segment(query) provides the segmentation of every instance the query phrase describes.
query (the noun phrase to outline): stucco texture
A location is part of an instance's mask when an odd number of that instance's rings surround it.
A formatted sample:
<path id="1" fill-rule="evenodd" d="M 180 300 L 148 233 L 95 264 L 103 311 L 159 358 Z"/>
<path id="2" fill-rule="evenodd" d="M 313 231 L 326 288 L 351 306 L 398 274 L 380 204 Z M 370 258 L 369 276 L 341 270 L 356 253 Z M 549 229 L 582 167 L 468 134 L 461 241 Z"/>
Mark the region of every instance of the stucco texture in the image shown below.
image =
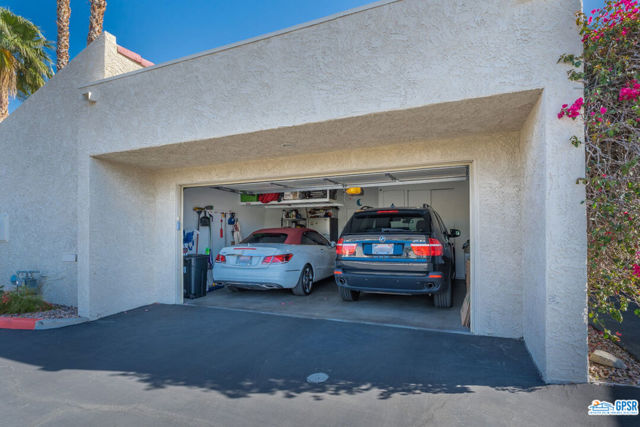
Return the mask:
<path id="1" fill-rule="evenodd" d="M 0 193 L 0 211 L 9 214 L 11 241 L 0 244 L 0 284 L 6 283 L 17 270 L 40 270 L 43 276 L 41 281 L 46 299 L 55 303 L 77 305 L 77 266 L 75 262 L 64 262 L 63 257 L 77 254 L 77 140 L 78 128 L 73 120 L 83 108 L 77 88 L 81 84 L 111 76 L 122 70 L 133 71 L 142 67 L 130 67 L 113 47 L 116 39 L 110 35 L 105 35 L 80 54 L 41 89 L 30 97 L 0 125 L 0 181 L 3 189 Z"/>
<path id="2" fill-rule="evenodd" d="M 22 106 L 0 129 L 0 142 L 10 154 L 2 180 L 17 193 L 0 197 L 12 211 L 12 241 L 0 249 L 16 265 L 42 262 L 45 253 L 53 264 L 61 250 L 78 251 L 77 281 L 72 266 L 51 265 L 70 277 L 68 293 L 77 285 L 79 313 L 95 318 L 151 302 L 180 303 L 180 246 L 181 186 L 396 169 L 458 163 L 469 164 L 472 255 L 472 332 L 480 334 L 523 338 L 544 378 L 549 382 L 586 381 L 586 249 L 584 189 L 574 183 L 584 172 L 584 152 L 569 145 L 569 136 L 581 133 L 581 121 L 560 121 L 554 116 L 559 105 L 579 97 L 583 88 L 566 80 L 566 67 L 556 63 L 560 54 L 582 52 L 573 17 L 581 1 L 518 0 L 470 1 L 403 0 L 384 3 L 239 44 L 124 74 L 131 65 L 118 56 L 114 37 L 106 34 L 71 63 L 64 91 L 54 92 L 64 71 Z M 49 218 L 46 231 L 29 231 L 34 219 Z M 38 111 L 46 118 L 31 131 L 23 130 Z M 33 163 L 46 174 L 18 179 Z M 87 103 L 80 95 L 89 90 L 96 103 Z M 2 264 L 2 273 L 14 268 Z M 70 141 L 58 148 L 59 139 Z M 39 200 L 42 208 L 30 209 Z"/>

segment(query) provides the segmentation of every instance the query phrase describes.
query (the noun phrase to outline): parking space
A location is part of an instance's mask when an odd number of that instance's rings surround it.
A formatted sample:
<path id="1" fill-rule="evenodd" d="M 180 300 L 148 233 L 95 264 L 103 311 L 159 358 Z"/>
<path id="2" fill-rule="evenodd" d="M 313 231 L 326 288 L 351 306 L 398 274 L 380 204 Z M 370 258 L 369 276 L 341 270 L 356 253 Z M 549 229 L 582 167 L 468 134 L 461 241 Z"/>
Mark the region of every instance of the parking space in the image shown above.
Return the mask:
<path id="1" fill-rule="evenodd" d="M 297 297 L 287 290 L 231 292 L 227 289 L 220 289 L 208 293 L 206 297 L 190 300 L 186 300 L 186 304 L 238 310 L 246 310 L 259 312 L 320 319 L 329 319 L 342 321 L 380 324 L 427 329 L 435 329 L 468 332 L 460 323 L 460 310 L 464 296 L 464 282 L 459 280 L 455 282 L 453 307 L 446 309 L 434 308 L 433 299 L 427 296 L 392 295 L 371 293 L 362 295 L 359 301 L 352 303 L 341 301 L 334 279 L 330 278 L 316 283 L 314 291 L 306 298 Z"/>

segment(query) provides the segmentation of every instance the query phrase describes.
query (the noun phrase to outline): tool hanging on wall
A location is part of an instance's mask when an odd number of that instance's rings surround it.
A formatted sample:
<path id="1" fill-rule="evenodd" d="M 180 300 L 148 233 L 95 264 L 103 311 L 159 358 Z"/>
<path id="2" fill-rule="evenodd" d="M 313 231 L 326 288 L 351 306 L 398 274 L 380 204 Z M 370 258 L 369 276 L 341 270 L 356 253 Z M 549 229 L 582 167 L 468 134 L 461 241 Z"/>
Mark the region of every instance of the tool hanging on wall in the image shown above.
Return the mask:
<path id="1" fill-rule="evenodd" d="M 229 225 L 234 225 L 236 222 L 236 214 L 233 212 L 229 212 L 229 217 L 228 221 L 227 221 Z"/>
<path id="2" fill-rule="evenodd" d="M 240 224 L 238 219 L 234 218 L 233 230 L 232 234 L 234 243 L 239 244 L 242 240 L 242 238 L 240 230 Z"/>
<path id="3" fill-rule="evenodd" d="M 228 228 L 227 227 L 227 232 L 229 235 L 230 240 L 230 244 L 233 245 L 239 243 L 239 241 L 235 239 L 236 226 L 237 220 L 235 212 L 230 212 L 228 213 L 229 217 L 227 221 L 228 226 L 232 226 L 231 227 L 230 233 Z M 225 241 L 227 240 L 226 238 Z"/>
<path id="4" fill-rule="evenodd" d="M 209 235 L 208 247 L 209 251 L 208 250 L 209 260 L 209 269 L 213 269 L 213 241 L 212 234 L 213 236 L 212 230 L 214 215 L 214 205 L 208 205 L 204 207 L 205 215 L 208 221 Z"/>
<path id="5" fill-rule="evenodd" d="M 194 207 L 193 210 L 197 215 L 197 229 L 196 240 L 195 253 L 198 254 L 199 242 L 199 234 L 201 219 L 202 214 L 204 210 L 202 207 Z"/>
<path id="6" fill-rule="evenodd" d="M 223 212 L 221 213 L 220 224 L 220 238 L 223 238 L 224 236 L 223 224 L 224 224 L 225 213 Z"/>

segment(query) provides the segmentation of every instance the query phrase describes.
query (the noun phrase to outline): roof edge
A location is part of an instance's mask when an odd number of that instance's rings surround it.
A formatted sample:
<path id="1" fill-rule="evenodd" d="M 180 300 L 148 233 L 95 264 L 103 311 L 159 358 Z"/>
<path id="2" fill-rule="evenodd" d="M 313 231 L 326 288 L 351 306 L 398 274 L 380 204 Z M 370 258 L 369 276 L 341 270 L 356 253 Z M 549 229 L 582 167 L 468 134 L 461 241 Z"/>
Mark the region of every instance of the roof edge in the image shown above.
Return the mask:
<path id="1" fill-rule="evenodd" d="M 123 47 L 124 46 L 117 45 L 117 53 L 137 63 L 143 67 L 147 67 L 154 66 L 155 64 L 145 59 L 140 55 L 128 49 Z"/>

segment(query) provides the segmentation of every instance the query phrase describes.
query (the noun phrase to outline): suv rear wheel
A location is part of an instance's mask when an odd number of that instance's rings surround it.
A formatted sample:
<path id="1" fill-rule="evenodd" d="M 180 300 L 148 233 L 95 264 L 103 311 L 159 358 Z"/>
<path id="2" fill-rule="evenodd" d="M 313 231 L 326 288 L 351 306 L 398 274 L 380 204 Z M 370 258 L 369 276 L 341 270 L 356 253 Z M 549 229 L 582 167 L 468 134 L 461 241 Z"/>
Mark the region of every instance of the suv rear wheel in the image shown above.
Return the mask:
<path id="1" fill-rule="evenodd" d="M 452 282 L 453 281 L 449 280 L 449 284 L 447 291 L 435 294 L 434 297 L 434 305 L 439 308 L 450 308 L 452 305 Z"/>
<path id="2" fill-rule="evenodd" d="M 356 301 L 358 300 L 360 296 L 360 292 L 358 291 L 353 291 L 347 288 L 340 286 L 339 288 L 339 292 L 341 297 L 343 301 Z"/>

